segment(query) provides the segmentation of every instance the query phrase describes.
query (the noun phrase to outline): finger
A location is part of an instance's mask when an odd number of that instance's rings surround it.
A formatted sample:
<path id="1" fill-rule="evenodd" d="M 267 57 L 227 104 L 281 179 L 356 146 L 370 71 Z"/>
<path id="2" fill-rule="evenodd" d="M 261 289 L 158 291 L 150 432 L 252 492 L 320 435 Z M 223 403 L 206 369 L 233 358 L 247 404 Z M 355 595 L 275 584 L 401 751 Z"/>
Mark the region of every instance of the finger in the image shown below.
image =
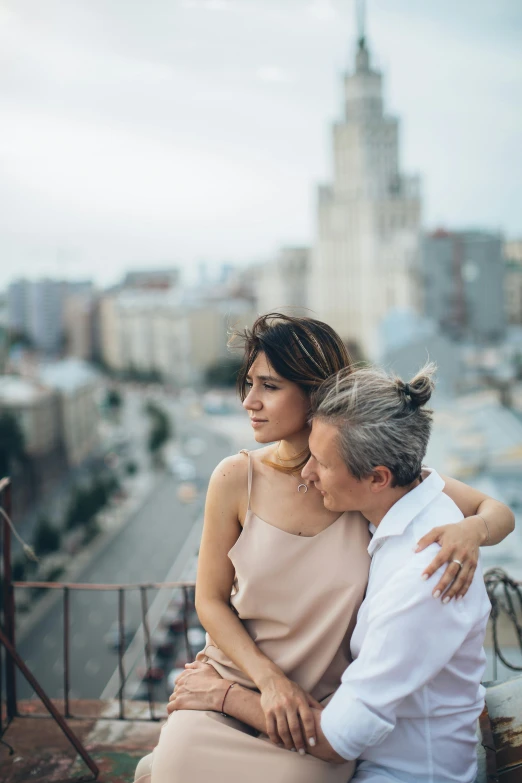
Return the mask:
<path id="1" fill-rule="evenodd" d="M 287 720 L 286 715 L 283 711 L 279 711 L 276 715 L 277 732 L 279 737 L 283 744 L 286 749 L 290 750 L 294 747 L 292 737 L 289 728 Z"/>
<path id="2" fill-rule="evenodd" d="M 307 701 L 310 707 L 317 709 L 322 710 L 324 709 L 323 705 L 312 696 L 310 694 L 306 694 L 307 698 Z"/>
<path id="3" fill-rule="evenodd" d="M 423 572 L 422 577 L 425 580 L 432 576 L 438 570 L 452 558 L 452 554 L 448 555 L 447 551 L 440 550 L 435 557 Z"/>
<path id="4" fill-rule="evenodd" d="M 449 603 L 446 598 L 450 600 L 461 593 L 464 595 L 467 590 L 463 590 L 469 578 L 471 580 L 475 571 L 475 565 L 466 563 L 460 571 L 457 577 L 444 596 L 443 602 Z M 470 577 L 470 571 L 471 572 L 471 579 Z"/>
<path id="5" fill-rule="evenodd" d="M 313 747 L 316 743 L 316 729 L 314 716 L 308 704 L 301 706 L 299 710 L 299 714 L 306 742 Z"/>
<path id="6" fill-rule="evenodd" d="M 459 591 L 458 595 L 457 596 L 457 600 L 459 600 L 465 596 L 469 589 L 472 583 L 473 578 L 475 571 L 475 567 L 472 572 L 470 570 L 470 574 L 467 579 L 464 585 Z"/>
<path id="7" fill-rule="evenodd" d="M 306 744 L 298 712 L 290 711 L 292 712 L 287 713 L 287 720 L 292 740 L 292 746 L 301 754 L 305 753 Z"/>
<path id="8" fill-rule="evenodd" d="M 432 593 L 434 598 L 439 598 L 447 590 L 450 585 L 457 577 L 462 567 L 457 563 L 452 562 L 448 566 Z"/>
<path id="9" fill-rule="evenodd" d="M 277 726 L 275 717 L 271 712 L 269 715 L 265 716 L 266 720 L 266 732 L 269 738 L 274 744 L 279 745 L 281 744 L 281 739 L 277 731 Z"/>
<path id="10" fill-rule="evenodd" d="M 422 537 L 417 543 L 415 551 L 417 552 L 421 551 L 433 543 L 435 543 L 438 541 L 440 534 L 440 528 L 436 527 L 427 534 Z"/>

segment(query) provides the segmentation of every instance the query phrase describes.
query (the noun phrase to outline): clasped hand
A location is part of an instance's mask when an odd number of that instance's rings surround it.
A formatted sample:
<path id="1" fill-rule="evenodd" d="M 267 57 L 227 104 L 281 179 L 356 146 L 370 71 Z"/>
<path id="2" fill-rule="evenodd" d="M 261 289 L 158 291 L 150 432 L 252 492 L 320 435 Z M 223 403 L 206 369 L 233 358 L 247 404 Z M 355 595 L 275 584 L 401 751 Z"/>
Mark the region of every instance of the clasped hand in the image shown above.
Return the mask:
<path id="1" fill-rule="evenodd" d="M 307 745 L 313 747 L 316 743 L 316 723 L 311 708 L 322 709 L 321 705 L 298 685 L 283 675 L 274 675 L 261 688 L 261 704 L 266 720 L 267 733 L 271 741 L 290 750 L 294 749 L 301 753 L 305 754 Z"/>
<path id="2" fill-rule="evenodd" d="M 260 703 L 266 722 L 266 733 L 275 744 L 282 745 L 289 750 L 296 750 L 302 753 L 306 752 L 307 744 L 313 747 L 316 742 L 316 724 L 311 708 L 322 709 L 321 705 L 300 687 L 281 674 L 268 678 L 261 688 Z M 186 665 L 185 670 L 176 678 L 174 691 L 170 696 L 167 710 L 169 714 L 177 710 L 207 710 L 220 711 L 230 682 L 222 678 L 211 665 L 197 661 Z"/>

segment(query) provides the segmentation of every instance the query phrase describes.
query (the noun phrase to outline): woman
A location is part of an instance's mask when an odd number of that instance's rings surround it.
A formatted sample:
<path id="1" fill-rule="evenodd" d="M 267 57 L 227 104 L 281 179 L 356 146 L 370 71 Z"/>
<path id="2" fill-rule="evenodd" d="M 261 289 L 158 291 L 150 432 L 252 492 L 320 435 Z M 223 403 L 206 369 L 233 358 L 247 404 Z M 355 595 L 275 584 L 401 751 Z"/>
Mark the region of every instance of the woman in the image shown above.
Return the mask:
<path id="1" fill-rule="evenodd" d="M 135 777 L 142 783 L 196 783 L 211 777 L 213 781 L 311 781 L 346 783 L 353 772 L 352 764 L 333 765 L 307 754 L 302 758 L 286 751 L 293 748 L 303 754 L 313 746 L 315 724 L 309 703 L 323 702 L 334 692 L 350 659 L 349 642 L 366 584 L 369 566 L 367 521 L 356 511 L 338 515 L 325 509 L 320 494 L 301 480 L 300 473 L 308 458 L 308 419 L 310 394 L 328 377 L 351 364 L 342 341 L 329 326 L 313 319 L 272 314 L 261 317 L 245 335 L 245 360 L 238 381 L 240 395 L 249 414 L 257 443 L 270 444 L 249 454 L 243 453 L 227 458 L 216 468 L 209 485 L 199 562 L 196 600 L 199 617 L 210 636 L 197 661 L 210 664 L 219 677 L 259 691 L 268 737 L 281 748 L 254 734 L 246 725 L 217 712 L 174 710 L 162 731 L 150 773 L 150 757 L 141 761 Z M 441 542 L 442 550 L 430 567 L 432 573 L 450 559 L 448 570 L 433 592 L 435 597 L 444 594 L 443 600 L 465 593 L 477 561 L 478 545 L 501 541 L 513 528 L 513 516 L 507 507 L 456 481 L 447 478 L 446 490 L 467 518 L 462 523 L 433 531 L 427 539 Z M 227 712 L 236 692 L 227 689 L 218 711 Z"/>

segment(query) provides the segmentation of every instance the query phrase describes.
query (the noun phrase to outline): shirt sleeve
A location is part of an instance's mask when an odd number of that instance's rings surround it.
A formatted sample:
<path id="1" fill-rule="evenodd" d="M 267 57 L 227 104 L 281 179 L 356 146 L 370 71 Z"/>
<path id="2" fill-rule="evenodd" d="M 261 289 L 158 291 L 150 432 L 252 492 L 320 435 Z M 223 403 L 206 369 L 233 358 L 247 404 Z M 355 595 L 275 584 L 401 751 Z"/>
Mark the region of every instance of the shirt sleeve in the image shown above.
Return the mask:
<path id="1" fill-rule="evenodd" d="M 398 706 L 408 696 L 422 687 L 442 670 L 463 643 L 473 625 L 472 619 L 465 607 L 466 599 L 445 604 L 432 598 L 432 580 L 422 581 L 419 574 L 424 565 L 411 560 L 386 583 L 385 587 L 371 597 L 367 630 L 358 657 L 344 672 L 341 684 L 321 716 L 321 727 L 326 738 L 334 750 L 346 760 L 357 759 L 366 748 L 379 743 L 392 731 L 396 723 Z"/>

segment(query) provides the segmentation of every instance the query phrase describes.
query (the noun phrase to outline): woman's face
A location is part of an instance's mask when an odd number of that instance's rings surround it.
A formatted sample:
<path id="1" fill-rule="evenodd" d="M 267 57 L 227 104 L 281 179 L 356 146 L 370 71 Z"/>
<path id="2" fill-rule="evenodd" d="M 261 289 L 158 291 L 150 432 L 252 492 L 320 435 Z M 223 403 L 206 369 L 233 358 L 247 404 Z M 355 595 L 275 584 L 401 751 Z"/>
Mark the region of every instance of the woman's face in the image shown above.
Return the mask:
<path id="1" fill-rule="evenodd" d="M 253 363 L 248 374 L 246 388 L 248 393 L 243 403 L 244 408 L 249 412 L 250 419 L 254 432 L 255 440 L 260 443 L 268 443 L 289 438 L 309 429 L 307 422 L 309 411 L 309 398 L 298 385 L 279 376 L 269 364 L 264 353 L 260 353 Z"/>

